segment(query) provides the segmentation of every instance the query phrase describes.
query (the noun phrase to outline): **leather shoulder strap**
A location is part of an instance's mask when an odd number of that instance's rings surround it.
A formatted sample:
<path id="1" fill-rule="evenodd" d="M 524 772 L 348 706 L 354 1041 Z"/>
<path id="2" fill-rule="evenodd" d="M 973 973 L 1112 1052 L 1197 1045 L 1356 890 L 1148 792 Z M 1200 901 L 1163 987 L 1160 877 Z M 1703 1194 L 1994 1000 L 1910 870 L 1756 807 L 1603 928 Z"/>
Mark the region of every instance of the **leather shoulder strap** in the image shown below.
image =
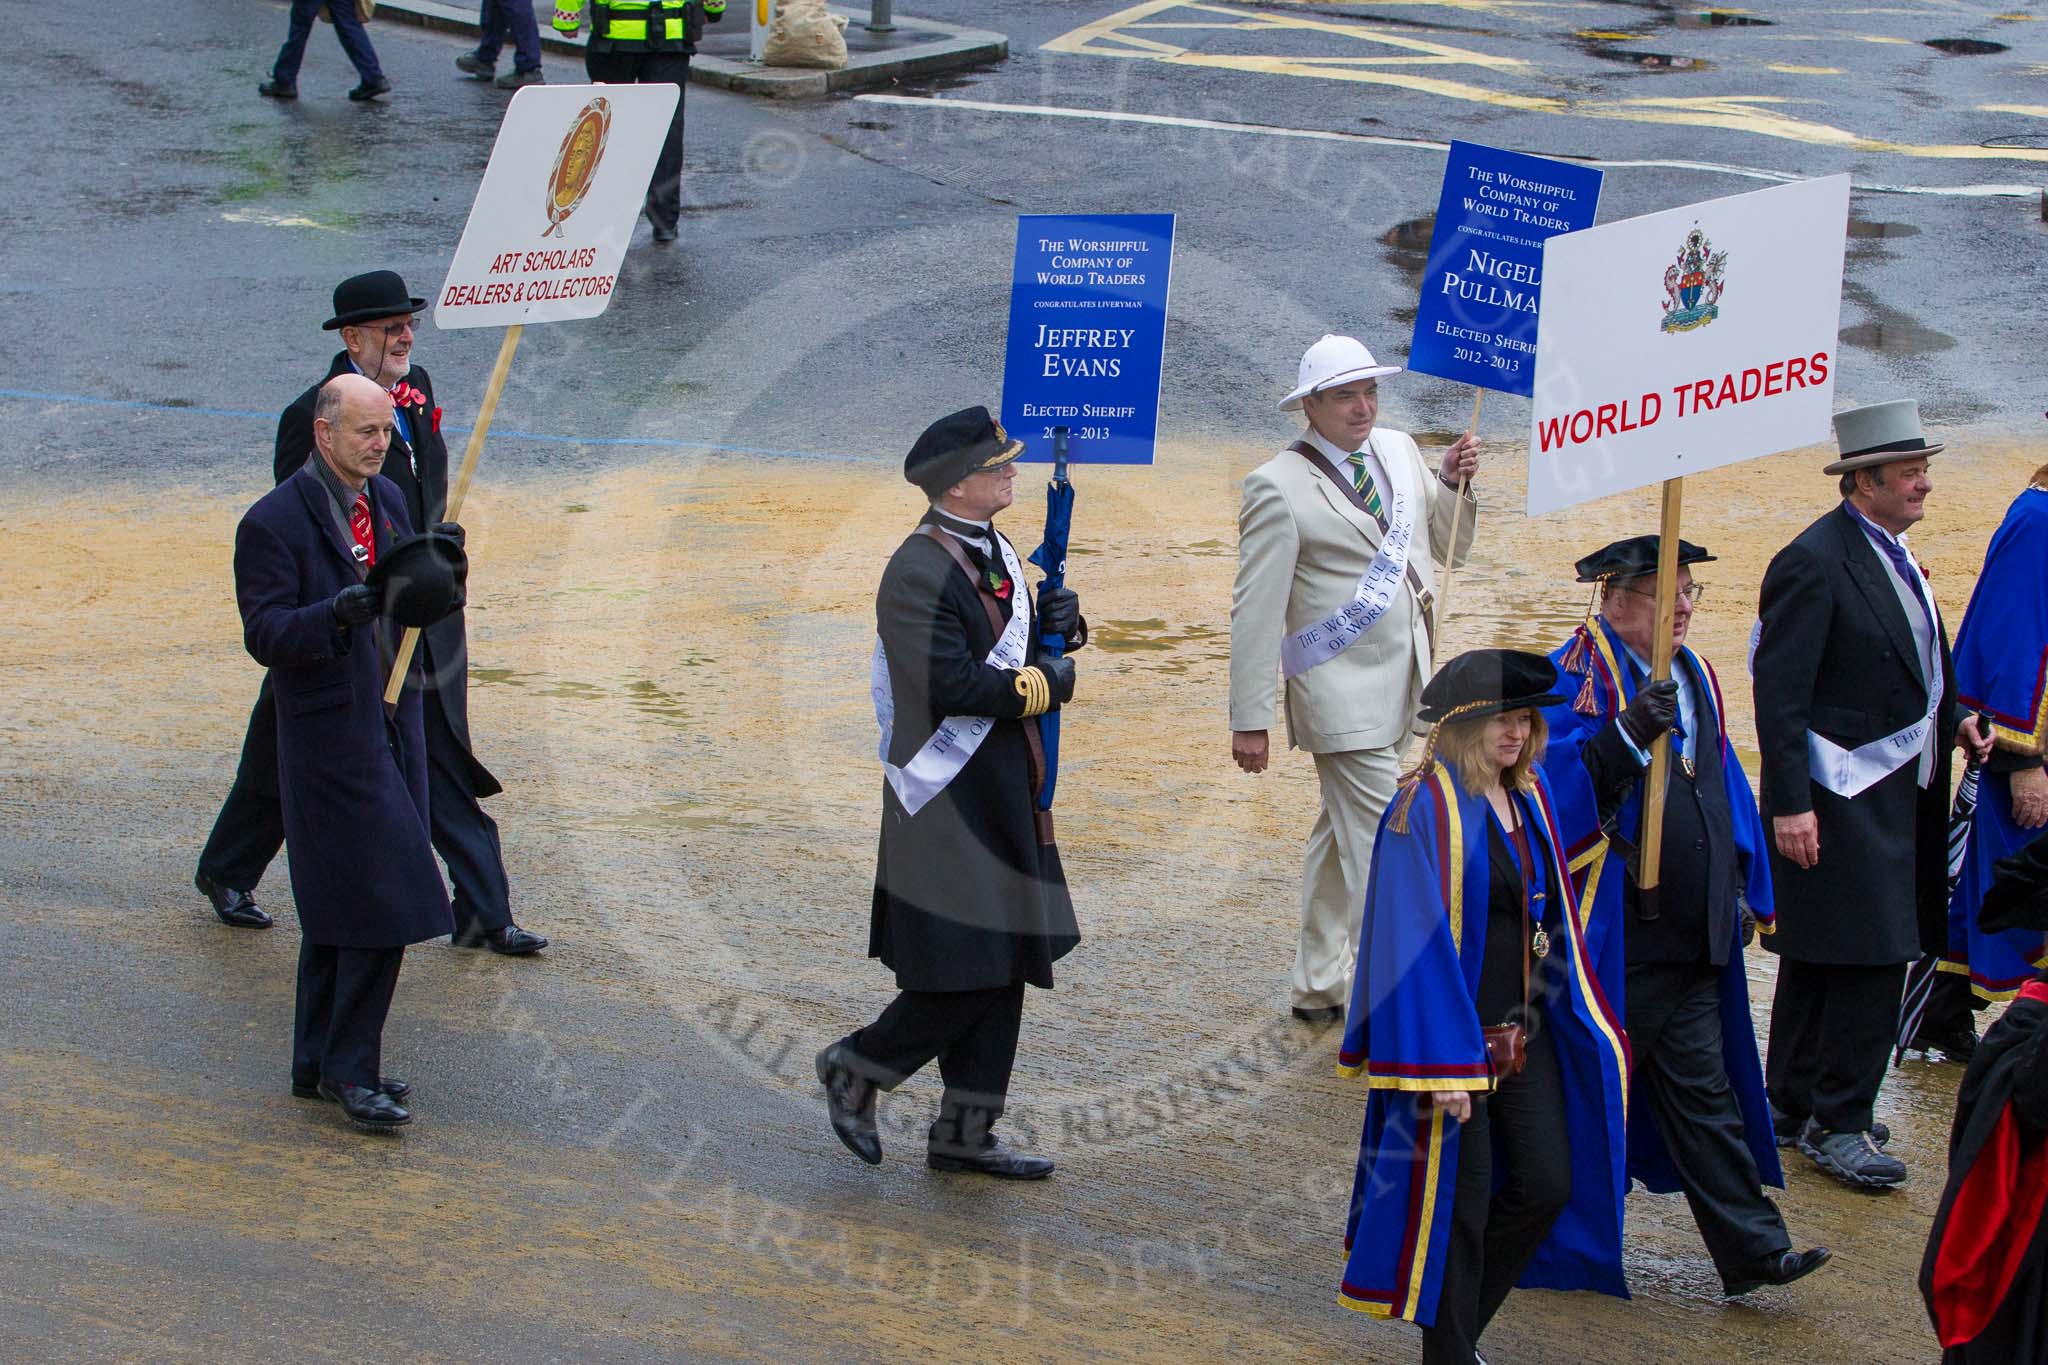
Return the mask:
<path id="1" fill-rule="evenodd" d="M 973 587 L 986 612 L 990 626 L 998 638 L 1004 633 L 1005 625 L 994 596 L 986 589 L 959 540 L 926 522 L 917 528 L 917 532 L 938 543 L 946 552 Z"/>
<path id="2" fill-rule="evenodd" d="M 1298 440 L 1288 448 L 1311 462 L 1343 495 L 1357 510 L 1373 518 L 1384 535 L 1390 523 L 1384 515 L 1371 512 L 1357 488 L 1336 469 L 1322 452 L 1306 441 Z"/>

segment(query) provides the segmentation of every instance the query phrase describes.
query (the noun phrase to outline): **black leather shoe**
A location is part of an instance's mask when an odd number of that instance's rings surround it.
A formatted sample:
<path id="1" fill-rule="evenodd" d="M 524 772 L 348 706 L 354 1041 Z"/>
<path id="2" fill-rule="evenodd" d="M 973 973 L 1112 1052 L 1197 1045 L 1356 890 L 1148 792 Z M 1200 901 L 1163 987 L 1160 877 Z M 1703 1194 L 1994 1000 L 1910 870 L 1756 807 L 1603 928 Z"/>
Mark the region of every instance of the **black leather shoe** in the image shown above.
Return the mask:
<path id="1" fill-rule="evenodd" d="M 655 223 L 652 228 L 652 239 L 654 243 L 661 244 L 673 243 L 678 237 L 678 227 Z"/>
<path id="2" fill-rule="evenodd" d="M 1769 1259 L 1742 1279 L 1724 1282 L 1724 1294 L 1728 1297 L 1738 1297 L 1762 1287 L 1788 1284 L 1818 1269 L 1831 1259 L 1831 1251 L 1823 1246 L 1801 1252 L 1788 1249 Z"/>
<path id="3" fill-rule="evenodd" d="M 455 935 L 451 941 L 455 946 L 467 948 L 488 947 L 496 954 L 512 956 L 531 955 L 548 946 L 549 941 L 546 937 L 512 924 L 500 929 L 478 933 Z"/>
<path id="4" fill-rule="evenodd" d="M 352 88 L 348 93 L 349 100 L 358 102 L 367 101 L 390 92 L 393 88 L 388 78 L 382 76 L 372 81 L 365 81 Z"/>
<path id="5" fill-rule="evenodd" d="M 1978 1035 L 1970 1027 L 1954 1030 L 1932 1031 L 1924 1028 L 1917 1032 L 1909 1048 L 1924 1053 L 1939 1051 L 1947 1060 L 1966 1065 L 1974 1054 L 1979 1041 Z"/>
<path id="6" fill-rule="evenodd" d="M 1341 1023 L 1344 1018 L 1344 1009 L 1335 1006 L 1319 1007 L 1306 1007 L 1294 1006 L 1291 1011 L 1294 1019 L 1309 1023 Z"/>
<path id="7" fill-rule="evenodd" d="M 875 1122 L 877 1088 L 852 1069 L 850 1053 L 843 1043 L 836 1043 L 819 1052 L 815 1060 L 815 1071 L 826 1092 L 831 1126 L 844 1145 L 860 1159 L 871 1166 L 882 1163 L 882 1150 Z"/>
<path id="8" fill-rule="evenodd" d="M 235 927 L 267 928 L 273 925 L 272 917 L 257 906 L 250 892 L 224 887 L 201 873 L 195 873 L 194 886 L 207 897 L 219 919 L 225 924 Z"/>
<path id="9" fill-rule="evenodd" d="M 928 1149 L 927 1166 L 936 1171 L 978 1173 L 999 1179 L 1019 1181 L 1042 1180 L 1053 1172 L 1055 1164 L 1051 1159 L 1017 1152 L 998 1138 L 991 1136 L 986 1145 L 976 1150 L 934 1146 Z"/>
<path id="10" fill-rule="evenodd" d="M 377 1090 L 395 1101 L 402 1101 L 411 1091 L 409 1083 L 395 1078 L 380 1077 Z M 305 1099 L 326 1099 L 317 1083 L 306 1083 L 295 1080 L 290 1084 L 293 1097 Z"/>
<path id="11" fill-rule="evenodd" d="M 366 1131 L 380 1132 L 393 1130 L 410 1123 L 411 1114 L 382 1091 L 353 1085 L 337 1086 L 324 1080 L 318 1086 L 318 1095 L 340 1105 L 347 1119 L 356 1126 Z"/>
<path id="12" fill-rule="evenodd" d="M 456 66 L 471 77 L 480 80 L 491 80 L 495 75 L 495 62 L 485 63 L 473 53 L 464 53 L 457 56 L 454 60 Z"/>
<path id="13" fill-rule="evenodd" d="M 259 94 L 265 97 L 282 100 L 295 100 L 299 97 L 296 85 L 269 78 L 258 85 Z"/>

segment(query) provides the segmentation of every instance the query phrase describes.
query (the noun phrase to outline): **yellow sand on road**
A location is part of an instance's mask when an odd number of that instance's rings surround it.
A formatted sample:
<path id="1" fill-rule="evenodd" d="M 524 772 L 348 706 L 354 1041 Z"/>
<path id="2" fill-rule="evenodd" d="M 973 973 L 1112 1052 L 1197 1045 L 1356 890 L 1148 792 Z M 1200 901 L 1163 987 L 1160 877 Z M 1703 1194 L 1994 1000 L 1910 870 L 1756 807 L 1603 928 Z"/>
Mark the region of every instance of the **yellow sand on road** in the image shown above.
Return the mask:
<path id="1" fill-rule="evenodd" d="M 508 786 L 497 801 L 520 917 L 559 942 L 516 986 L 494 961 L 416 949 L 400 987 L 392 1044 L 416 1081 L 433 1077 L 435 1031 L 502 1032 L 521 1056 L 538 1056 L 556 1014 L 601 1019 L 608 1004 L 671 1016 L 676 1061 L 764 1098 L 668 1182 L 639 1140 L 563 1146 L 479 1112 L 432 1111 L 399 1143 L 366 1143 L 271 1091 L 230 1094 L 236 1119 L 186 1108 L 169 1038 L 161 1067 L 105 1063 L 89 1038 L 9 1039 L 0 1068 L 0 1207 L 26 1199 L 195 1238 L 225 1238 L 345 1266 L 369 1292 L 434 1313 L 490 1309 L 496 1268 L 541 1292 L 509 1311 L 567 1335 L 595 1333 L 630 1353 L 785 1358 L 769 1327 L 835 1357 L 914 1356 L 944 1347 L 943 1303 L 963 1293 L 1010 1358 L 1375 1359 L 1412 1354 L 1412 1336 L 1337 1308 L 1341 1219 L 1365 1092 L 1331 1074 L 1336 1038 L 1284 1022 L 1301 842 L 1315 811 L 1310 764 L 1290 754 L 1256 780 L 1229 765 L 1224 707 L 1238 481 L 1263 449 L 1175 446 L 1154 470 L 1082 470 L 1071 576 L 1094 628 L 1067 723 L 1058 819 L 1085 937 L 1053 993 L 1029 1001 L 1012 1121 L 1063 1164 L 1049 1184 L 1020 1192 L 933 1181 L 907 1158 L 936 1087 L 914 1082 L 884 1171 L 860 1171 L 831 1139 L 806 1066 L 812 1049 L 886 999 L 886 977 L 863 958 L 878 786 L 866 679 L 876 575 L 920 509 L 893 466 L 665 459 L 587 479 L 483 477 L 470 500 L 472 722 L 481 755 Z M 174 521 L 150 514 L 160 487 L 63 494 L 11 489 L 0 581 L 0 806 L 46 841 L 59 887 L 135 862 L 134 883 L 108 902 L 50 899 L 0 880 L 0 924 L 59 923 L 88 942 L 161 934 L 168 970 L 235 1025 L 216 1045 L 281 1056 L 295 934 L 200 940 L 186 869 L 226 784 L 259 672 L 240 649 L 228 551 L 244 498 L 201 497 Z M 1727 1309 L 1680 1200 L 1631 1200 L 1633 1302 L 1519 1294 L 1488 1339 L 1496 1359 L 1745 1359 L 1925 1359 L 1933 1345 L 1910 1282 L 1936 1195 L 1955 1068 L 1911 1064 L 1879 1101 L 1916 1176 L 1899 1195 L 1857 1198 L 1795 1163 L 1783 1202 L 1796 1239 L 1834 1245 L 1836 1265 L 1793 1290 Z M 1585 610 L 1569 561 L 1612 537 L 1654 529 L 1654 489 L 1529 523 L 1519 514 L 1520 458 L 1490 449 L 1475 560 L 1460 574 L 1447 646 L 1553 647 Z M 1743 654 L 1767 557 L 1834 500 L 1812 451 L 1689 479 L 1687 535 L 1718 554 L 1692 642 L 1719 665 L 1739 746 L 1753 750 Z M 1992 527 L 2044 452 L 1955 447 L 1936 462 L 1931 520 L 1914 537 L 1953 630 Z M 164 1284 L 111 1260 L 81 1265 L 52 1310 L 140 1358 L 204 1338 Z M 1162 1128 L 1130 1108 L 1133 1090 L 1178 1085 L 1201 1102 Z M 358 1244 L 326 1235 L 346 1210 L 381 1201 L 406 1215 Z M 1030 471 L 1004 526 L 1028 551 L 1039 521 Z M 748 1177 L 756 1151 L 812 1174 L 768 1192 Z M 273 909 L 290 908 L 281 867 L 264 885 Z M 211 1343 L 217 1358 L 259 1358 L 248 1342 Z M 1767 1007 L 1768 960 L 1751 963 Z M 532 1193 L 500 1194 L 511 1171 Z"/>

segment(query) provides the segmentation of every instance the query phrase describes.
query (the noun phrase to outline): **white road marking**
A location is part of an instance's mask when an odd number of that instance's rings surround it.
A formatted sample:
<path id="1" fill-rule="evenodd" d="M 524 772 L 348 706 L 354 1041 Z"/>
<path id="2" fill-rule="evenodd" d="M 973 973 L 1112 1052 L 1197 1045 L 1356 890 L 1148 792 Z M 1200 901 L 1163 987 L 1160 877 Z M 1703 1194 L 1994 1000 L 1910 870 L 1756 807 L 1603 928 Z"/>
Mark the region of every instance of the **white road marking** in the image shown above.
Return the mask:
<path id="1" fill-rule="evenodd" d="M 856 101 L 882 105 L 1135 124 L 1215 132 L 1405 148 L 1441 152 L 1448 151 L 1448 142 L 1328 130 L 1304 129 L 1159 114 L 1006 103 L 979 100 L 886 94 L 859 94 Z M 1722 163 L 1669 159 L 1571 158 L 1581 163 L 1604 169 L 1647 168 L 1702 171 L 1776 183 L 1787 183 L 1807 178 L 1801 174 Z M 2036 197 L 2043 194 L 2043 186 L 2011 183 L 1994 183 L 1948 186 L 1903 185 L 1857 180 L 1853 188 L 1861 192 L 1971 198 L 2008 197 Z"/>

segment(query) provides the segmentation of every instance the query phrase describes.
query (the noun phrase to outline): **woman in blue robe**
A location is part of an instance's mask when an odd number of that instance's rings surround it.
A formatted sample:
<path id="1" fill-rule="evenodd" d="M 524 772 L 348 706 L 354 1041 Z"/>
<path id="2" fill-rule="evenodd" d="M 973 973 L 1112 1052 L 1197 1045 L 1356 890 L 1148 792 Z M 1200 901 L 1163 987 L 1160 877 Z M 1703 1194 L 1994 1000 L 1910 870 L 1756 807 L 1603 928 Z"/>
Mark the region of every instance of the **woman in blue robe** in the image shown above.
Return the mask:
<path id="1" fill-rule="evenodd" d="M 1985 1001 L 2010 1000 L 2048 961 L 2041 932 L 2035 929 L 1982 930 L 1977 912 L 1994 877 L 1994 867 L 2040 834 L 2048 811 L 2048 777 L 2044 777 L 2043 756 L 2048 749 L 2048 466 L 2044 466 L 2011 506 L 1988 547 L 1984 564 L 1956 637 L 1954 653 L 1957 687 L 1963 706 L 1991 717 L 1996 751 L 1984 767 L 1964 861 L 1951 897 L 1949 954 L 1941 965 L 1944 971 L 1967 972 L 1974 995 Z"/>
<path id="2" fill-rule="evenodd" d="M 1366 1075 L 1370 1091 L 1346 1233 L 1349 1255 L 1339 1302 L 1362 1312 L 1411 1320 L 1423 1328 L 1423 1361 L 1472 1365 L 1478 1337 L 1513 1287 L 1596 1290 L 1627 1297 L 1621 1258 L 1629 1055 L 1618 1008 L 1623 946 L 1619 925 L 1588 920 L 1596 886 L 1576 894 L 1563 854 L 1574 840 L 1558 827 L 1553 799 L 1537 765 L 1545 740 L 1540 709 L 1557 703 L 1554 666 L 1540 653 L 1483 649 L 1454 658 L 1424 689 L 1421 717 L 1434 725 L 1422 762 L 1407 776 L 1378 836 L 1340 1071 Z M 1485 1031 L 1520 1023 L 1526 1062 L 1491 1061 Z"/>

